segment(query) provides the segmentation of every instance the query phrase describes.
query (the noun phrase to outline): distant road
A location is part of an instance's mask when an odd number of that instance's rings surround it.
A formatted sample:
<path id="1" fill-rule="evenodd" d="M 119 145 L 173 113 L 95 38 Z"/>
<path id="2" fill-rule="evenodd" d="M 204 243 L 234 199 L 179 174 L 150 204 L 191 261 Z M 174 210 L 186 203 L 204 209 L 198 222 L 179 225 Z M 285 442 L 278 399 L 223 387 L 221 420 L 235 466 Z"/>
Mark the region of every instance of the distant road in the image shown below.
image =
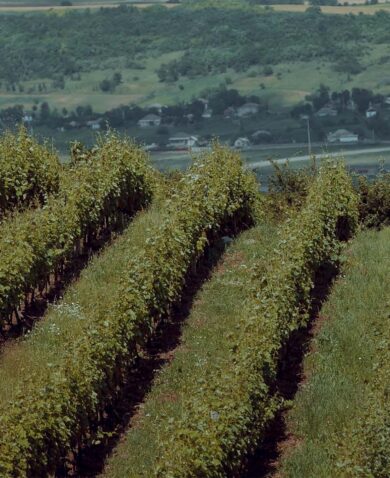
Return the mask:
<path id="1" fill-rule="evenodd" d="M 357 149 L 348 151 L 344 151 L 324 153 L 319 154 L 317 153 L 314 154 L 317 159 L 325 159 L 323 158 L 338 156 L 343 158 L 346 157 L 362 155 L 366 154 L 370 154 L 390 152 L 390 146 L 384 147 L 361 149 Z M 288 161 L 291 163 L 295 162 L 306 161 L 310 159 L 310 155 L 302 155 L 304 156 L 299 156 L 282 158 L 274 160 L 275 163 L 284 163 Z M 270 162 L 266 160 L 254 162 L 248 162 L 248 166 L 252 169 L 256 168 L 269 167 Z"/>

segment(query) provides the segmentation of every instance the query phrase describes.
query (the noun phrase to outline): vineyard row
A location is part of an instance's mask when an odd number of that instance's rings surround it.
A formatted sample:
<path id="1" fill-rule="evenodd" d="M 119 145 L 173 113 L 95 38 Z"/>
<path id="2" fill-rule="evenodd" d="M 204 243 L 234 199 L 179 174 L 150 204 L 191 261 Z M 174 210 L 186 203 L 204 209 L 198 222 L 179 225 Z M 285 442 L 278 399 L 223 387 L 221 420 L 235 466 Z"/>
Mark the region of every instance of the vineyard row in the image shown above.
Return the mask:
<path id="1" fill-rule="evenodd" d="M 349 238 L 356 228 L 358 217 L 358 200 L 348 175 L 343 166 L 331 164 L 322 168 L 310 190 L 304 207 L 300 213 L 283 225 L 279 233 L 279 242 L 271 255 L 265 273 L 263 261 L 254 267 L 248 285 L 251 290 L 251 297 L 242 305 L 242 312 L 237 319 L 237 327 L 226 339 L 229 343 L 230 354 L 226 360 L 209 367 L 199 367 L 180 398 L 180 413 L 164 416 L 156 426 L 154 432 L 159 438 L 156 464 L 148 476 L 176 478 L 188 478 L 196 476 L 219 478 L 236 475 L 243 465 L 243 458 L 253 451 L 280 404 L 272 392 L 276 379 L 279 353 L 291 334 L 308 321 L 316 272 L 324 265 L 337 265 L 342 247 L 342 241 Z"/>
<path id="2" fill-rule="evenodd" d="M 24 211 L 5 219 L 0 225 L 0 317 L 2 325 L 19 319 L 21 306 L 28 307 L 37 291 L 41 293 L 52 279 L 51 274 L 56 278 L 82 254 L 88 252 L 93 242 L 102 230 L 110 231 L 127 217 L 149 202 L 152 196 L 154 180 L 144 153 L 128 142 L 111 135 L 103 140 L 87 160 L 74 165 L 72 169 L 63 174 L 59 193 L 49 197 L 43 207 Z"/>
<path id="3" fill-rule="evenodd" d="M 199 159 L 179 183 L 177 192 L 166 201 L 158 227 L 152 227 L 140 248 L 133 249 L 130 243 L 122 260 L 128 265 L 110 302 L 115 304 L 113 308 L 103 309 L 106 298 L 102 297 L 88 316 L 88 321 L 81 320 L 87 313 L 74 304 L 73 313 L 80 318 L 82 332 L 69 342 L 70 330 L 59 330 L 56 339 L 59 346 L 47 367 L 34 369 L 34 344 L 27 340 L 20 345 L 21 353 L 29 349 L 31 354 L 25 353 L 26 366 L 19 374 L 1 406 L 0 421 L 0 475 L 6 477 L 41 476 L 54 471 L 59 461 L 71 450 L 77 450 L 97 435 L 99 419 L 105 414 L 106 407 L 114 400 L 127 368 L 134 360 L 147 337 L 151 335 L 157 324 L 180 298 L 189 270 L 194 267 L 209 243 L 229 228 L 241 227 L 252 222 L 256 204 L 257 186 L 255 179 L 243 170 L 239 156 L 217 146 L 212 153 Z M 48 362 L 44 350 L 40 350 L 40 363 Z M 71 328 L 77 317 L 67 323 Z M 100 306 L 105 313 L 97 313 Z"/>

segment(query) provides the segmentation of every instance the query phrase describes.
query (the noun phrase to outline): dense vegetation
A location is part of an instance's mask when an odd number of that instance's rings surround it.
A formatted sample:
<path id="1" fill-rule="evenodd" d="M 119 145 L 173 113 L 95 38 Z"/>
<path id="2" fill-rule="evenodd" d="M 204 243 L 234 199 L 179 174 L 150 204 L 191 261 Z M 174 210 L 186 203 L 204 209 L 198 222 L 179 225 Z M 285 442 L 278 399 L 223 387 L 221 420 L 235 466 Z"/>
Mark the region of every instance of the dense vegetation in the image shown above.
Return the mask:
<path id="1" fill-rule="evenodd" d="M 32 300 L 37 289 L 41 292 L 51 281 L 51 273 L 58 277 L 82 253 L 88 253 L 94 240 L 102 230 L 110 231 L 123 221 L 124 215 L 130 215 L 150 200 L 152 189 L 152 176 L 146 161 L 146 155 L 130 143 L 121 140 L 114 135 L 109 135 L 88 155 L 76 159 L 70 170 L 63 174 L 59 193 L 49 198 L 44 207 L 25 211 L 5 219 L 0 225 L 0 311 L 1 325 L 19 318 L 19 310 L 22 300 L 26 306 Z"/>
<path id="2" fill-rule="evenodd" d="M 250 66 L 256 64 L 264 65 L 295 60 L 327 59 L 337 64 L 347 60 L 348 65 L 352 63 L 351 59 L 361 57 L 368 48 L 369 43 L 386 43 L 389 38 L 387 13 L 382 13 L 372 16 L 329 16 L 313 11 L 301 15 L 266 12 L 261 13 L 247 9 L 194 9 L 182 7 L 173 9 L 158 7 L 143 10 L 124 6 L 116 9 L 102 9 L 97 12 L 70 12 L 64 15 L 28 14 L 0 16 L 0 40 L 0 55 L 2 59 L 1 77 L 6 83 L 12 85 L 27 79 L 38 78 L 52 78 L 60 88 L 62 77 L 76 75 L 84 71 L 115 68 L 136 67 L 142 69 L 144 57 L 181 50 L 182 54 L 179 58 L 162 66 L 159 71 L 161 81 L 175 81 L 181 76 L 207 75 L 214 71 L 224 71 L 230 67 L 238 71 L 244 71 Z"/>
<path id="3" fill-rule="evenodd" d="M 386 173 L 382 172 L 374 181 L 369 182 L 366 178 L 360 177 L 359 180 L 359 185 L 360 203 L 359 207 L 361 220 L 366 227 L 375 227 L 377 228 L 390 225 L 390 173 Z"/>
<path id="4" fill-rule="evenodd" d="M 390 228 L 378 232 L 369 230 L 359 234 L 349 249 L 343 269 L 343 274 L 334 286 L 331 294 L 321 312 L 324 322 L 314 342 L 311 354 L 307 357 L 304 372 L 308 380 L 297 395 L 290 418 L 290 431 L 295 435 L 297 444 L 284 459 L 280 472 L 287 478 L 315 477 L 328 478 L 352 477 L 357 478 L 388 477 L 390 473 L 390 414 L 388 397 L 390 380 L 389 331 L 390 271 Z"/>
<path id="5" fill-rule="evenodd" d="M 7 211 L 18 209 L 29 206 L 35 203 L 42 205 L 50 195 L 57 192 L 59 187 L 60 164 L 57 155 L 47 147 L 41 145 L 35 140 L 22 128 L 17 134 L 6 133 L 0 137 L 0 217 Z"/>
<path id="6" fill-rule="evenodd" d="M 113 278 L 117 287 L 113 292 L 113 297 L 100 297 L 98 304 L 94 303 L 91 310 L 79 310 L 78 304 L 72 304 L 72 320 L 67 322 L 70 331 L 47 321 L 42 325 L 52 338 L 42 350 L 39 343 L 39 329 L 21 347 L 20 353 L 26 362 L 12 386 L 3 391 L 8 400 L 1 404 L 0 427 L 2 431 L 0 438 L 0 472 L 2 476 L 41 476 L 48 471 L 54 471 L 60 458 L 66 456 L 67 452 L 97 437 L 99 419 L 116 394 L 126 368 L 136 357 L 140 347 L 162 317 L 168 313 L 181 294 L 189 268 L 195 265 L 208 243 L 223 233 L 225 227 L 238 228 L 251 223 L 256 201 L 256 185 L 252 176 L 243 171 L 241 161 L 237 155 L 217 147 L 210 155 L 200 158 L 180 182 L 177 191 L 162 209 L 159 222 L 146 233 L 139 248 L 133 249 L 130 242 L 122 257 L 126 267 L 121 279 Z M 67 337 L 73 333 L 76 326 L 79 333 L 68 342 Z M 0 372 L 9 373 L 4 364 Z"/>
<path id="7" fill-rule="evenodd" d="M 132 377 L 148 353 L 150 342 L 176 314 L 186 315 L 192 279 L 218 247 L 222 250 L 234 235 L 250 227 L 234 243 L 194 301 L 179 348 L 170 351 L 166 366 L 153 384 L 115 455 L 108 462 L 105 477 L 222 478 L 241 475 L 249 455 L 262 443 L 269 424 L 287 405 L 278 393 L 278 368 L 291 358 L 283 351 L 287 341 L 309 324 L 319 275 L 324 280 L 345 267 L 322 314 L 333 317 L 315 343 L 320 353 L 309 358 L 308 386 L 303 386 L 292 413 L 292 429 L 301 443 L 283 463 L 285 477 L 390 477 L 389 340 L 389 229 L 379 230 L 390 224 L 390 176 L 383 167 L 375 181 L 351 177 L 342 164 L 327 161 L 318 169 L 315 160 L 301 172 L 275 163 L 267 195 L 261 196 L 253 176 L 245 170 L 238 155 L 218 145 L 195 161 L 186 173 L 163 178 L 153 171 L 142 148 L 109 132 L 91 150 L 73 142 L 69 164 L 61 166 L 53 149 L 37 142 L 23 130 L 0 137 L 0 341 L 9 339 L 9 332 L 35 325 L 31 332 L 0 351 L 0 478 L 79 475 L 84 454 L 113 441 L 123 394 L 137 395 L 139 388 Z M 310 128 L 312 142 L 324 140 L 332 130 L 348 128 L 361 138 L 387 139 L 390 135 L 387 71 L 390 15 L 384 12 L 373 15 L 328 16 L 312 5 L 303 13 L 280 13 L 258 6 L 275 0 L 183 0 L 181 7 L 139 9 L 126 6 L 55 13 L 24 13 L 0 15 L 0 92 L 4 98 L 0 111 L 0 128 L 7 128 L 23 122 L 37 134 L 49 130 L 60 137 L 118 127 L 140 133 L 139 120 L 149 113 L 158 114 L 162 124 L 145 126 L 139 138 L 151 148 L 165 148 L 178 128 L 199 137 L 199 146 L 210 146 L 214 133 L 230 141 L 246 136 L 254 144 L 266 142 L 305 142 Z M 49 292 L 88 266 L 38 323 L 33 305 L 50 303 Z M 345 243 L 357 230 L 360 226 L 378 230 L 363 233 L 345 255 Z M 258 112 L 240 114 L 240 105 L 256 102 Z M 94 252 L 115 236 L 115 240 L 97 256 Z M 323 106 L 333 110 L 330 116 L 317 115 Z M 310 0 L 313 5 L 336 0 Z M 145 388 L 154 380 L 143 376 Z M 310 69 L 310 81 L 300 81 Z M 375 117 L 365 116 L 372 105 Z M 282 91 L 290 93 L 285 103 Z"/>
<path id="8" fill-rule="evenodd" d="M 102 232 L 113 227 L 155 197 L 150 209 L 141 213 L 113 246 L 91 262 L 80 279 L 24 340 L 5 351 L 0 361 L 0 474 L 6 478 L 67 473 L 69 456 L 81 457 L 82 451 L 105 438 L 102 425 L 106 417 L 115 414 L 115 406 L 149 339 L 181 300 L 189 276 L 212 244 L 221 243 L 221 236 L 235 233 L 259 220 L 263 223 L 247 233 L 238 242 L 246 258 L 243 264 L 240 253 L 230 267 L 228 258 L 217 276 L 209 283 L 204 300 L 194 306 L 195 329 L 185 332 L 185 344 L 192 352 L 179 354 L 151 394 L 152 406 L 158 409 L 132 431 L 107 470 L 107 476 L 123 476 L 136 470 L 139 476 L 220 477 L 242 470 L 247 455 L 258 445 L 270 420 L 283 405 L 274 391 L 279 355 L 290 334 L 308 322 L 316 276 L 327 267 L 337 267 L 343 250 L 342 242 L 354 233 L 359 217 L 368 226 L 380 227 L 388 219 L 388 175 L 382 174 L 374 184 L 359 182 L 360 203 L 344 166 L 327 161 L 318 171 L 314 163 L 301 174 L 277 166 L 269 198 L 260 199 L 253 176 L 244 171 L 238 155 L 216 145 L 211 153 L 201 156 L 185 174 L 157 180 L 147 164 L 144 153 L 130 143 L 111 134 L 90 151 L 74 142 L 69 166 L 60 170 L 58 192 L 48 196 L 44 207 L 15 213 L 0 224 L 0 301 L 2 318 L 10 321 L 18 316 L 18 305 L 46 285 L 52 273 L 57 274 Z M 288 212 L 290 218 L 276 230 L 270 218 Z M 155 405 L 161 393 L 178 398 Z M 378 420 L 369 416 L 370 430 L 378 430 Z M 206 310 L 215 315 L 197 327 Z M 370 463 L 372 446 L 365 446 L 366 463 Z M 230 298 L 221 309 L 219 293 Z M 151 428 L 158 441 L 148 440 Z M 373 388 L 373 400 L 382 400 Z M 368 431 L 370 441 L 375 434 Z"/>
<path id="9" fill-rule="evenodd" d="M 357 225 L 357 200 L 346 172 L 339 166 L 329 166 L 322 169 L 309 194 L 305 207 L 297 217 L 287 223 L 280 233 L 280 241 L 269 260 L 269 264 L 262 278 L 263 266 L 253 271 L 252 296 L 246 301 L 239 319 L 240 327 L 228 337 L 232 353 L 227 362 L 210 367 L 206 376 L 192 382 L 185 391 L 182 400 L 182 413 L 164 423 L 166 433 L 159 444 L 159 454 L 154 476 L 185 477 L 195 476 L 222 477 L 233 473 L 241 468 L 243 456 L 253 449 L 275 411 L 276 404 L 271 392 L 277 371 L 278 352 L 290 334 L 308 320 L 315 274 L 319 267 L 327 263 L 337 263 L 340 250 L 340 240 L 349 237 Z"/>
<path id="10" fill-rule="evenodd" d="M 322 170 L 311 188 L 304 209 L 280 228 L 278 239 L 274 245 L 271 227 L 270 242 L 248 269 L 238 265 L 221 280 L 218 275 L 194 308 L 193 329 L 186 332 L 182 351 L 172 365 L 160 378 L 140 424 L 128 435 L 128 440 L 118 451 L 118 457 L 112 460 L 105 475 L 112 476 L 206 477 L 223 477 L 232 475 L 242 468 L 245 455 L 253 449 L 280 404 L 272 394 L 280 348 L 292 332 L 307 321 L 315 275 L 319 268 L 327 263 L 337 264 L 340 251 L 340 238 L 346 239 L 357 225 L 357 200 L 346 172 L 338 166 L 327 166 Z M 233 302 L 223 306 L 214 297 L 216 317 L 208 318 L 211 291 L 232 297 Z M 252 232 L 255 238 L 269 229 L 264 227 Z M 157 438 L 148 444 L 146 436 L 150 433 Z M 259 246 L 268 239 L 257 239 Z M 248 239 L 251 244 L 256 243 L 255 239 Z"/>
<path id="11" fill-rule="evenodd" d="M 146 400 L 136 426 L 128 429 L 125 439 L 119 445 L 114 455 L 108 461 L 104 476 L 114 478 L 128 476 L 140 478 L 150 478 L 154 475 L 160 449 L 158 442 L 168 440 L 171 430 L 166 424 L 175 417 L 180 417 L 183 412 L 183 401 L 194 383 L 203 388 L 209 374 L 216 367 L 220 367 L 223 375 L 225 367 L 229 366 L 232 352 L 230 336 L 237 334 L 237 319 L 242 316 L 242 303 L 249 298 L 252 291 L 250 287 L 254 262 L 256 267 L 266 269 L 269 257 L 277 243 L 277 224 L 267 218 L 262 217 L 257 225 L 239 236 L 229 248 L 220 261 L 211 278 L 198 293 L 189 317 L 186 322 L 182 335 L 180 347 L 176 350 L 174 360 L 162 370 Z M 218 418 L 218 413 L 213 407 L 210 411 L 210 421 Z M 219 384 L 215 383 L 216 394 L 220 396 L 218 390 Z"/>

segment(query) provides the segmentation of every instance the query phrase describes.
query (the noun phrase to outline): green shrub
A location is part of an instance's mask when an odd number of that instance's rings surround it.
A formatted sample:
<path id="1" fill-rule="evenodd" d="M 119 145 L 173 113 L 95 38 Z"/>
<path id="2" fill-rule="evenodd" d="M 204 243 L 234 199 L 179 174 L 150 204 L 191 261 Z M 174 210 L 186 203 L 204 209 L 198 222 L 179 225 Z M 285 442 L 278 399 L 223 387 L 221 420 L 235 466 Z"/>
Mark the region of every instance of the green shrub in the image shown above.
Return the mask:
<path id="1" fill-rule="evenodd" d="M 365 177 L 359 177 L 358 190 L 360 194 L 360 199 L 359 210 L 361 222 L 367 227 L 373 227 L 377 228 L 383 226 L 390 225 L 390 173 L 381 173 L 377 179 L 370 183 Z"/>

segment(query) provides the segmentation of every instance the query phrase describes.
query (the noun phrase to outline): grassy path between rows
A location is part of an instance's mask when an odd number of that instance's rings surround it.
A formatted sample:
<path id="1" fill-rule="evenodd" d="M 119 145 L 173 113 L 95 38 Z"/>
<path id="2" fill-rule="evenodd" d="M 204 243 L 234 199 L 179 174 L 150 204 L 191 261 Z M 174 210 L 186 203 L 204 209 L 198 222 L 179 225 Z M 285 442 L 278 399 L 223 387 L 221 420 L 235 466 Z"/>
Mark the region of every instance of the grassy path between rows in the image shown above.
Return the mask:
<path id="1" fill-rule="evenodd" d="M 129 248 L 136 249 L 143 246 L 147 230 L 158 225 L 162 221 L 159 207 L 155 205 L 146 211 L 139 213 L 132 223 L 119 238 L 91 261 L 87 268 L 82 272 L 79 280 L 69 287 L 60 303 L 50 306 L 44 321 L 22 340 L 18 343 L 5 347 L 0 358 L 0 406 L 13 398 L 15 389 L 14 385 L 30 374 L 38 372 L 45 374 L 45 370 L 49 370 L 62 360 L 66 351 L 65 342 L 71 342 L 82 333 L 84 329 L 90 326 L 90 320 L 96 321 L 103 320 L 104 315 L 112 309 L 121 278 L 127 269 L 127 262 L 123 260 Z"/>
<path id="2" fill-rule="evenodd" d="M 174 417 L 178 417 L 184 412 L 181 400 L 189 386 L 196 379 L 200 386 L 213 368 L 229 362 L 231 356 L 230 341 L 225 339 L 236 332 L 243 303 L 252 290 L 248 285 L 251 278 L 251 267 L 256 260 L 257 265 L 263 260 L 265 269 L 270 254 L 276 242 L 276 226 L 270 223 L 264 223 L 241 234 L 224 255 L 211 278 L 199 292 L 183 331 L 181 343 L 176 350 L 170 352 L 173 359 L 159 374 L 151 391 L 130 422 L 130 427 L 113 455 L 108 461 L 104 476 L 112 478 L 135 477 L 148 477 L 155 476 L 156 462 L 158 457 L 159 443 L 167 429 L 166 424 Z"/>
<path id="3" fill-rule="evenodd" d="M 331 295 L 321 311 L 323 324 L 314 341 L 311 352 L 306 359 L 304 375 L 306 379 L 297 395 L 287 421 L 290 429 L 290 446 L 284 446 L 278 477 L 290 478 L 390 477 L 390 410 L 389 403 L 390 381 L 390 227 L 379 232 L 374 231 L 362 232 L 354 241 L 348 255 L 343 275 L 335 284 Z"/>

